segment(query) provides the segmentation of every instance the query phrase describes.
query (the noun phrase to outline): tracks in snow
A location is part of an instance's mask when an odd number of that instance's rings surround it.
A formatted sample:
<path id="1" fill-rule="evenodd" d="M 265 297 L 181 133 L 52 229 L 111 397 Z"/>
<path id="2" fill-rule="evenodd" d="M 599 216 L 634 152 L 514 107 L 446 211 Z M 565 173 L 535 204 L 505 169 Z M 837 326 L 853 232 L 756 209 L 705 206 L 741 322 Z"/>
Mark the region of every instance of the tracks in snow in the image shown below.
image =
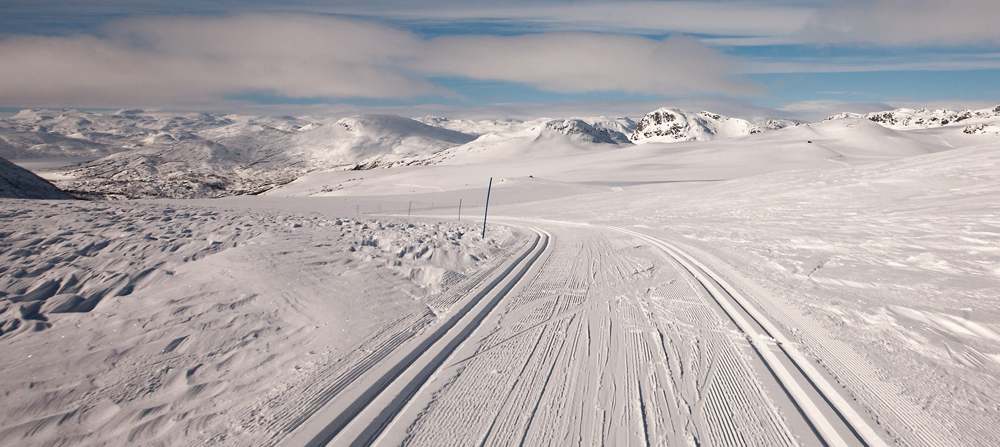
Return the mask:
<path id="1" fill-rule="evenodd" d="M 869 447 L 882 447 L 887 445 L 854 409 L 776 327 L 731 285 L 704 265 L 675 246 L 642 233 L 620 228 L 611 228 L 645 241 L 660 249 L 680 264 L 701 283 L 724 311 L 747 337 L 753 347 L 823 442 L 829 446 L 843 446 L 854 445 L 858 442 Z M 832 420 L 823 413 L 822 406 L 829 406 L 840 419 Z M 810 385 L 823 399 L 815 399 L 806 389 Z M 845 436 L 841 423 L 848 429 L 853 437 Z M 772 349 L 775 344 L 779 350 Z M 789 363 L 794 367 L 787 367 Z"/>
<path id="2" fill-rule="evenodd" d="M 476 290 L 438 323 L 385 359 L 382 364 L 358 380 L 356 384 L 339 395 L 283 441 L 282 445 L 304 445 L 309 446 L 340 445 L 363 446 L 372 444 L 427 381 L 482 322 L 486 317 L 529 271 L 549 246 L 549 234 L 544 231 L 532 229 L 536 234 L 534 241 L 519 253 L 488 281 Z"/>

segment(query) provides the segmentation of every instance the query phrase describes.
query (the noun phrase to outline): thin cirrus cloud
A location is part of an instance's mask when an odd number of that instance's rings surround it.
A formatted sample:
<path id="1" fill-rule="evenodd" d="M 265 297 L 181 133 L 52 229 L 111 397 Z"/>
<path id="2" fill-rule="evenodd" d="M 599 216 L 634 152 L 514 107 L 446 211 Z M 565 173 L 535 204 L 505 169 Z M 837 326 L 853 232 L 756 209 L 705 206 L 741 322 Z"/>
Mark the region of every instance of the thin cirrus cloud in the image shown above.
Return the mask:
<path id="1" fill-rule="evenodd" d="M 230 17 L 154 17 L 125 19 L 104 26 L 99 35 L 11 37 L 0 41 L 0 105 L 95 107 L 178 105 L 217 102 L 230 95 L 253 92 L 291 98 L 367 98 L 400 99 L 431 95 L 455 96 L 427 79 L 433 75 L 521 83 L 560 93 L 611 91 L 666 95 L 698 93 L 747 94 L 757 91 L 754 84 L 737 79 L 738 65 L 734 59 L 689 38 L 675 37 L 659 40 L 640 37 L 591 33 L 445 37 L 428 39 L 379 23 L 317 15 L 244 14 Z"/>
<path id="2" fill-rule="evenodd" d="M 565 2 L 537 1 L 498 4 L 494 2 L 465 1 L 460 4 L 407 3 L 395 5 L 391 8 L 373 8 L 368 5 L 341 6 L 335 11 L 363 16 L 371 16 L 418 23 L 467 23 L 492 22 L 536 32 L 605 32 L 654 35 L 677 33 L 730 36 L 786 36 L 798 32 L 807 22 L 814 9 L 795 5 L 774 4 L 758 1 L 622 1 L 608 2 L 580 1 L 569 4 Z"/>

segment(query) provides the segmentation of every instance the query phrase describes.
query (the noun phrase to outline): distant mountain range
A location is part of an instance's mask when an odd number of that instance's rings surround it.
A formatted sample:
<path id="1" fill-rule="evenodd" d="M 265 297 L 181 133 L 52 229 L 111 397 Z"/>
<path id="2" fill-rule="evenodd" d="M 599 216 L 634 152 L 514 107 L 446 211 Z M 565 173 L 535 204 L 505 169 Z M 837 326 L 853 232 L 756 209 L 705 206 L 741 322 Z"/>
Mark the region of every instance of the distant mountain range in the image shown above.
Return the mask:
<path id="1" fill-rule="evenodd" d="M 184 114 L 123 110 L 112 113 L 40 109 L 26 110 L 0 121 L 0 157 L 11 159 L 90 159 L 64 170 L 56 185 L 78 196 L 100 198 L 198 198 L 261 193 L 312 172 L 328 170 L 360 170 L 419 164 L 434 164 L 470 153 L 495 150 L 495 157 L 516 156 L 530 151 L 593 150 L 642 144 L 671 143 L 746 137 L 801 124 L 786 120 L 754 121 L 707 112 L 691 112 L 675 108 L 662 108 L 646 114 L 638 121 L 623 117 L 516 120 L 461 120 L 438 117 L 406 118 L 393 115 L 362 115 L 336 119 L 316 119 L 305 117 L 254 117 L 238 115 Z M 959 125 L 969 135 L 1000 135 L 1000 106 L 992 109 L 959 112 L 942 109 L 901 109 L 860 115 L 847 112 L 827 119 L 866 119 L 891 129 L 907 130 Z"/>
<path id="2" fill-rule="evenodd" d="M 990 109 L 955 111 L 941 108 L 935 109 L 913 109 L 903 108 L 887 111 L 859 114 L 846 112 L 829 117 L 824 121 L 841 119 L 858 118 L 867 119 L 889 128 L 902 130 L 915 129 L 922 129 L 938 127 L 963 125 L 965 133 L 974 134 L 996 133 L 998 129 L 996 124 L 1000 119 L 1000 104 L 994 108 Z"/>

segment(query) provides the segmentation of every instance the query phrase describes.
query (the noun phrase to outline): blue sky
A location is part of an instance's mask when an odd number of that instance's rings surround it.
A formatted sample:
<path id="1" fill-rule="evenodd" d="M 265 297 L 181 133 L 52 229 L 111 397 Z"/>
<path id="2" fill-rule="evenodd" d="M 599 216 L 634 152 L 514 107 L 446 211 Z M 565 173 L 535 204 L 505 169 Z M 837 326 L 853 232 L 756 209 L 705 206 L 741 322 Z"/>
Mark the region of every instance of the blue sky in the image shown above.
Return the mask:
<path id="1" fill-rule="evenodd" d="M 413 116 L 428 111 L 456 115 L 518 114 L 639 114 L 656 104 L 707 109 L 734 115 L 782 116 L 808 120 L 845 110 L 862 112 L 901 106 L 987 107 L 1000 102 L 1000 30 L 994 23 L 1000 15 L 1000 2 L 979 0 L 771 1 L 668 2 L 658 1 L 535 1 L 531 2 L 439 1 L 307 1 L 5 0 L 0 8 L 0 107 L 3 111 L 29 107 L 117 108 L 124 107 L 288 113 L 345 113 L 355 110 L 386 110 Z"/>

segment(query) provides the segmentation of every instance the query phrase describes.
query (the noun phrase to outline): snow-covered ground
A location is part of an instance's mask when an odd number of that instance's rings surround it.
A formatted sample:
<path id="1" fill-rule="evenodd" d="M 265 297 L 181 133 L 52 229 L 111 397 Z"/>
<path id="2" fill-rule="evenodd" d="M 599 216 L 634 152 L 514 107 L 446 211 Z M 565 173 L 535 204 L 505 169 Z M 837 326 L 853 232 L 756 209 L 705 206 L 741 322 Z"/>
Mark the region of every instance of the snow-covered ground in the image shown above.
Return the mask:
<path id="1" fill-rule="evenodd" d="M 290 429 L 318 400 L 317 390 L 335 386 L 347 371 L 360 371 L 400 339 L 423 328 L 447 311 L 477 277 L 500 263 L 522 239 L 504 227 L 493 227 L 486 242 L 471 225 L 393 219 L 339 218 L 321 214 L 214 209 L 183 204 L 4 200 L 0 225 L 2 237 L 2 362 L 0 377 L 4 403 L 0 423 L 0 445 L 101 444 L 180 444 L 224 441 L 229 445 L 261 445 Z"/>
<path id="2" fill-rule="evenodd" d="M 819 445 L 993 445 L 1000 442 L 1000 155 L 1000 137 L 967 129 L 997 121 L 976 111 L 969 118 L 934 126 L 888 126 L 884 115 L 852 116 L 708 141 L 620 143 L 629 122 L 617 120 L 466 121 L 424 117 L 421 122 L 479 135 L 474 140 L 371 169 L 315 171 L 259 196 L 187 201 L 95 202 L 3 200 L 2 205 L 2 378 L 4 398 L 0 443 L 21 445 L 88 444 L 308 445 L 366 443 L 385 445 L 609 444 L 615 445 Z M 491 176 L 491 223 L 485 242 L 478 235 Z M 896 123 L 905 115 L 953 116 L 942 111 L 894 111 Z"/>

